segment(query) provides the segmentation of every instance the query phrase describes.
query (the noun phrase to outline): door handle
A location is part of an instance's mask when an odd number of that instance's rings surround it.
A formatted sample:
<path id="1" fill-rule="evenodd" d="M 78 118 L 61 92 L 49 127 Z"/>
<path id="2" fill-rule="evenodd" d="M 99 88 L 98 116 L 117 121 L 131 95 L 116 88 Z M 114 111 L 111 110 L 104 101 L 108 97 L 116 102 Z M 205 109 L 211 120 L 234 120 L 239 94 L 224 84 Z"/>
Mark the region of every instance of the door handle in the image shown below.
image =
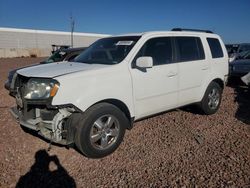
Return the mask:
<path id="1" fill-rule="evenodd" d="M 172 77 L 176 76 L 177 74 L 177 72 L 170 72 L 166 75 L 171 78 Z"/>

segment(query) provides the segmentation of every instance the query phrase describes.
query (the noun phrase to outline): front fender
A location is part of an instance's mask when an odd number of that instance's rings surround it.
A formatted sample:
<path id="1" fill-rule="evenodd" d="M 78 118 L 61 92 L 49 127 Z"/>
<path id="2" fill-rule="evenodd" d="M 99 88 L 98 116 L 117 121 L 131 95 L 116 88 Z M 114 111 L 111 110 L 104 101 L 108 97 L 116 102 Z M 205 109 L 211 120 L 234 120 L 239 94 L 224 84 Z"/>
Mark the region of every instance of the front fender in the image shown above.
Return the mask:
<path id="1" fill-rule="evenodd" d="M 60 83 L 60 87 L 56 95 L 52 101 L 52 105 L 72 104 L 81 110 L 84 111 L 94 104 L 107 99 L 115 99 L 123 102 L 127 106 L 131 116 L 134 116 L 134 111 L 132 93 L 132 84 L 130 75 L 126 66 L 122 66 L 112 65 L 115 67 L 104 70 L 89 72 L 80 72 L 66 75 L 55 78 Z"/>

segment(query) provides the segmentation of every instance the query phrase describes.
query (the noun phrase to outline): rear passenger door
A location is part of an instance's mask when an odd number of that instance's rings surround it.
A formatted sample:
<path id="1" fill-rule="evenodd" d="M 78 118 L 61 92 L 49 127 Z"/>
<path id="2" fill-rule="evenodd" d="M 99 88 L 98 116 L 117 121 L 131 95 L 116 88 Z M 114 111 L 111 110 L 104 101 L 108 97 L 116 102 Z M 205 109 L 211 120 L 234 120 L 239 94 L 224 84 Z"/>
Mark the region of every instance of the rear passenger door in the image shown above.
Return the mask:
<path id="1" fill-rule="evenodd" d="M 209 64 L 205 59 L 205 55 L 202 43 L 200 37 L 186 36 L 182 36 L 180 37 L 175 37 L 176 55 L 177 55 L 176 60 L 179 65 L 179 90 L 180 88 L 179 97 L 179 105 L 185 105 L 193 102 L 197 102 L 199 99 L 200 89 L 204 79 L 205 79 L 208 74 L 209 70 Z"/>
<path id="2" fill-rule="evenodd" d="M 136 115 L 136 118 L 139 118 L 154 114 L 178 106 L 178 65 L 173 62 L 174 55 L 173 42 L 173 38 L 169 37 L 159 37 L 157 38 L 153 38 L 146 41 L 137 54 L 132 64 L 135 65 L 135 62 L 138 57 L 147 56 L 152 57 L 153 61 L 153 67 L 142 70 L 135 67 L 132 68 L 131 71 L 133 83 L 134 99 Z"/>

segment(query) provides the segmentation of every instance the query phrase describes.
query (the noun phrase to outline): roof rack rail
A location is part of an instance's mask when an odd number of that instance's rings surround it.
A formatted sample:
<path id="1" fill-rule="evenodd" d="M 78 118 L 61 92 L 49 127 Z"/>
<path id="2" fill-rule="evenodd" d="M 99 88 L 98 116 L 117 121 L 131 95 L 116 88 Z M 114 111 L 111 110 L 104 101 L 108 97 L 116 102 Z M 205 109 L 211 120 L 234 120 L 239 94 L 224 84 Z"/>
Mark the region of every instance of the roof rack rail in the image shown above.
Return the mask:
<path id="1" fill-rule="evenodd" d="M 188 31 L 199 32 L 212 33 L 214 33 L 212 31 L 208 30 L 192 29 L 178 28 L 173 28 L 172 31 Z"/>

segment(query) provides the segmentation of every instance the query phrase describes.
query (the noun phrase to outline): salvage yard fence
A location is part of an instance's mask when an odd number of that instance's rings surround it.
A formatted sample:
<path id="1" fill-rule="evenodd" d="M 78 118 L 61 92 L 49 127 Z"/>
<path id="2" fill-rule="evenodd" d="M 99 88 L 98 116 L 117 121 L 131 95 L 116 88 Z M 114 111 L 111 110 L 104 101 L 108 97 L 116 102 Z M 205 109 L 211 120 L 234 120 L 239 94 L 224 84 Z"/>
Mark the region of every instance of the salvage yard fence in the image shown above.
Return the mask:
<path id="1" fill-rule="evenodd" d="M 23 57 L 36 56 L 38 57 L 49 56 L 52 50 L 51 45 L 55 44 L 56 45 L 71 45 L 71 32 L 54 31 L 36 30 L 27 29 L 5 28 L 0 28 L 0 58 L 15 57 Z M 75 32 L 73 35 L 74 47 L 87 47 L 95 41 L 101 38 L 109 36 L 104 34 L 87 33 L 83 33 Z"/>

